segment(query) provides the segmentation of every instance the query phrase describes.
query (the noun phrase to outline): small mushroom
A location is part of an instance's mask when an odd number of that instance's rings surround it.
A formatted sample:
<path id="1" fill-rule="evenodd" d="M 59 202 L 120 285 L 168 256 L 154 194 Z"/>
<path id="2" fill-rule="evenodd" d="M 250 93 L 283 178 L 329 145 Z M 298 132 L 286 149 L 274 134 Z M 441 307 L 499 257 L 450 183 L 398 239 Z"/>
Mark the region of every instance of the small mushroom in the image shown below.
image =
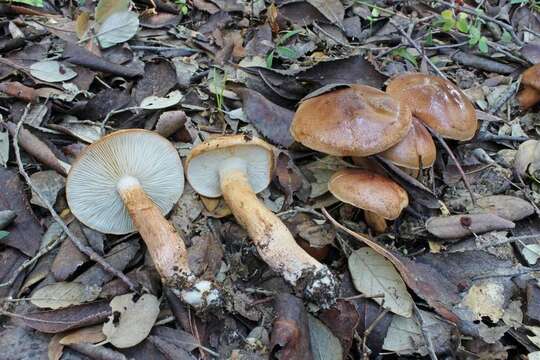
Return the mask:
<path id="1" fill-rule="evenodd" d="M 394 220 L 399 216 L 404 208 L 408 206 L 408 196 L 405 190 L 391 180 L 381 175 L 361 169 L 347 169 L 338 170 L 331 178 L 329 182 L 329 191 L 339 200 L 364 210 L 366 222 L 376 233 L 384 232 L 386 228 L 386 220 Z"/>
<path id="2" fill-rule="evenodd" d="M 536 64 L 525 71 L 522 75 L 522 79 L 521 84 L 523 85 L 523 89 L 519 92 L 517 98 L 519 103 L 522 108 L 527 109 L 531 107 L 540 102 L 540 64 Z"/>
<path id="3" fill-rule="evenodd" d="M 364 157 L 382 152 L 393 146 L 403 139 L 409 130 L 411 123 L 411 113 L 408 108 L 380 90 L 364 85 L 351 85 L 350 87 L 329 92 L 303 101 L 295 113 L 290 131 L 294 139 L 309 148 L 328 154 L 338 156 L 357 156 Z"/>
<path id="4" fill-rule="evenodd" d="M 103 233 L 124 234 L 137 230 L 145 242 L 149 253 L 165 285 L 172 288 L 188 303 L 197 307 L 217 304 L 220 299 L 219 293 L 209 281 L 198 281 L 189 268 L 186 248 L 183 240 L 163 215 L 170 211 L 181 195 L 184 187 L 183 168 L 178 152 L 167 140 L 156 133 L 140 129 L 130 129 L 115 132 L 86 147 L 70 169 L 66 186 L 67 200 L 72 213 L 84 224 Z"/>
<path id="5" fill-rule="evenodd" d="M 422 124 L 419 120 L 414 117 L 409 131 L 403 140 L 394 146 L 379 155 L 397 165 L 406 169 L 415 170 L 425 169 L 432 166 L 436 157 L 436 146 L 429 132 Z"/>
<path id="6" fill-rule="evenodd" d="M 212 138 L 193 148 L 186 161 L 186 177 L 190 184 L 200 195 L 208 197 L 223 197 L 237 220 L 247 231 L 263 260 L 275 271 L 283 276 L 285 280 L 294 286 L 298 285 L 308 299 L 322 306 L 328 306 L 335 301 L 337 289 L 337 281 L 327 267 L 306 253 L 297 243 L 285 224 L 258 199 L 256 194 L 266 188 L 270 183 L 274 165 L 274 155 L 272 147 L 262 140 L 244 135 L 235 135 Z"/>
<path id="7" fill-rule="evenodd" d="M 413 115 L 443 137 L 458 140 L 469 140 L 474 136 L 478 126 L 477 116 L 473 105 L 463 92 L 453 83 L 443 78 L 419 73 L 410 73 L 397 76 L 391 80 L 387 87 L 386 92 L 409 107 Z"/>

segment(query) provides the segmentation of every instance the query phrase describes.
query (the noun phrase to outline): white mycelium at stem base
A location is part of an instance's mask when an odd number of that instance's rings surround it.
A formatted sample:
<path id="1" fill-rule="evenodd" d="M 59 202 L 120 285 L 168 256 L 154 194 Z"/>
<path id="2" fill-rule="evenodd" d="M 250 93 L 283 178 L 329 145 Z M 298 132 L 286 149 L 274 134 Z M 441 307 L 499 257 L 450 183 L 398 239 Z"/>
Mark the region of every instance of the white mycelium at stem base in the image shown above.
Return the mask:
<path id="1" fill-rule="evenodd" d="M 186 248 L 183 240 L 164 216 L 178 200 L 183 190 L 182 164 L 175 148 L 164 138 L 153 132 L 135 129 L 116 132 L 87 147 L 83 153 L 71 168 L 67 182 L 67 198 L 72 212 L 79 220 L 88 226 L 104 233 L 122 234 L 137 230 L 147 245 L 148 251 L 164 283 L 180 294 L 185 301 L 195 306 L 207 305 L 220 299 L 217 290 L 203 281 L 200 287 L 189 267 Z"/>
<path id="2" fill-rule="evenodd" d="M 263 205 L 255 194 L 268 186 L 273 162 L 273 155 L 269 146 L 260 140 L 238 136 L 230 136 L 210 140 L 194 150 L 188 159 L 188 179 L 196 191 L 205 196 L 223 196 L 238 222 L 245 228 L 256 247 L 260 256 L 272 269 L 280 274 L 293 286 L 302 282 L 302 287 L 307 298 L 322 305 L 327 305 L 335 301 L 337 282 L 329 269 L 309 255 L 298 245 L 290 232 L 280 219 Z"/>

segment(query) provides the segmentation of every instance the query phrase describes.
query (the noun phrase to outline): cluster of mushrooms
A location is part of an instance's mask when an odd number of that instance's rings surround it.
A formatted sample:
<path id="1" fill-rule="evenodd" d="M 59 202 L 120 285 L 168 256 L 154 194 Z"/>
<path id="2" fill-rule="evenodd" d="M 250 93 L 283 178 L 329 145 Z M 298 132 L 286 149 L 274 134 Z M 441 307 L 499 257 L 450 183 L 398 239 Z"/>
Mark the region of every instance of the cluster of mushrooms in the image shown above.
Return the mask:
<path id="1" fill-rule="evenodd" d="M 223 293 L 215 283 L 197 278 L 189 267 L 185 243 L 165 217 L 181 196 L 184 185 L 184 169 L 177 151 L 169 141 L 154 132 L 138 129 L 129 129 L 115 132 L 88 146 L 72 166 L 67 179 L 67 198 L 71 211 L 84 224 L 103 233 L 120 234 L 139 231 L 164 284 L 170 288 L 186 303 L 200 309 L 221 305 Z M 455 85 L 441 78 L 420 74 L 406 74 L 391 80 L 386 92 L 364 85 L 353 85 L 308 99 L 300 105 L 291 126 L 291 132 L 295 140 L 307 147 L 327 154 L 363 158 L 378 154 L 406 169 L 417 170 L 432 166 L 437 149 L 424 123 L 443 137 L 460 140 L 472 139 L 478 126 L 473 106 Z M 208 198 L 223 197 L 238 222 L 245 228 L 262 259 L 288 282 L 299 290 L 306 299 L 326 308 L 336 300 L 338 283 L 331 271 L 301 248 L 283 222 L 258 199 L 256 194 L 266 188 L 271 181 L 274 167 L 274 148 L 262 140 L 246 135 L 232 135 L 212 138 L 194 147 L 185 162 L 185 176 L 195 191 Z M 393 181 L 370 170 L 346 169 L 337 172 L 329 181 L 329 190 L 340 200 L 364 209 L 366 220 L 377 232 L 385 229 L 385 220 L 395 219 L 408 204 L 408 194 Z"/>

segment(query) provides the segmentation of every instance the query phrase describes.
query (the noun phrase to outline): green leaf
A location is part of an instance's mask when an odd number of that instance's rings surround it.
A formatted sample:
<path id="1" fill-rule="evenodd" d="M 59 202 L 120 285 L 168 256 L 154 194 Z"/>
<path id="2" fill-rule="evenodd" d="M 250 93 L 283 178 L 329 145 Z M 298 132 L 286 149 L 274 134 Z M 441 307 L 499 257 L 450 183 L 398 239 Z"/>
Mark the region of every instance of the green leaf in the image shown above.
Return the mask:
<path id="1" fill-rule="evenodd" d="M 267 68 L 272 68 L 274 55 L 274 50 L 272 50 L 268 55 L 266 58 L 266 64 Z"/>
<path id="2" fill-rule="evenodd" d="M 456 27 L 460 32 L 464 33 L 468 33 L 469 29 L 469 25 L 468 18 L 467 14 L 463 13 L 460 13 L 458 17 L 458 19 L 456 23 Z"/>
<path id="3" fill-rule="evenodd" d="M 9 232 L 1 230 L 0 231 L 0 239 L 2 239 L 8 236 L 9 234 Z"/>
<path id="4" fill-rule="evenodd" d="M 11 0 L 14 2 L 21 3 L 36 7 L 43 7 L 43 0 Z"/>
<path id="5" fill-rule="evenodd" d="M 295 35 L 302 32 L 303 31 L 299 29 L 297 30 L 293 30 L 285 32 L 285 34 L 279 38 L 278 45 L 280 45 L 284 43 L 290 38 Z"/>
<path id="6" fill-rule="evenodd" d="M 501 42 L 505 43 L 509 43 L 512 42 L 512 38 L 509 32 L 505 30 L 502 35 L 501 38 Z"/>
<path id="7" fill-rule="evenodd" d="M 441 17 L 444 19 L 449 20 L 453 20 L 454 18 L 454 17 L 453 13 L 451 9 L 448 9 L 441 12 Z"/>
<path id="8" fill-rule="evenodd" d="M 280 46 L 276 48 L 276 53 L 277 53 L 279 57 L 286 59 L 292 60 L 296 59 L 297 55 L 297 53 L 292 49 L 286 47 L 282 47 Z"/>
<path id="9" fill-rule="evenodd" d="M 379 17 L 380 15 L 380 11 L 376 8 L 374 7 L 371 12 L 371 16 L 375 18 Z"/>
<path id="10" fill-rule="evenodd" d="M 471 26 L 469 29 L 469 45 L 474 46 L 472 45 L 476 45 L 479 41 L 481 37 L 480 28 L 476 26 Z"/>
<path id="11" fill-rule="evenodd" d="M 416 56 L 409 52 L 409 50 L 405 48 L 400 48 L 393 51 L 392 54 L 396 56 L 399 56 L 413 64 L 414 66 L 418 66 L 416 58 Z"/>
<path id="12" fill-rule="evenodd" d="M 483 36 L 479 39 L 478 46 L 479 50 L 483 53 L 488 53 L 488 49 L 487 38 L 484 36 Z"/>

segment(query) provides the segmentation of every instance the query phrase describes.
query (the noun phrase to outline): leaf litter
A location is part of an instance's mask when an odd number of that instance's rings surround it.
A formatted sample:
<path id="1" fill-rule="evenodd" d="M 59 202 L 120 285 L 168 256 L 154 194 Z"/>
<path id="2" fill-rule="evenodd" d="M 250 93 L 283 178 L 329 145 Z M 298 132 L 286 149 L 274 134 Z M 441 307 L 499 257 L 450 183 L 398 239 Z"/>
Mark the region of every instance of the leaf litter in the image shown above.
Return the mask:
<path id="1" fill-rule="evenodd" d="M 65 358 L 269 358 L 313 359 L 376 358 L 383 356 L 426 358 L 539 358 L 540 295 L 537 266 L 540 259 L 538 105 L 524 108 L 521 100 L 527 85 L 521 72 L 539 62 L 540 9 L 534 1 L 445 2 L 323 1 L 111 1 L 80 2 L 64 6 L 63 2 L 20 0 L 1 6 L 0 81 L 0 288 L 3 318 L 2 346 L 13 351 L 5 356 Z M 147 248 L 138 234 L 104 235 L 81 224 L 69 210 L 65 182 L 70 168 L 85 148 L 113 131 L 131 128 L 153 130 L 169 140 L 184 160 L 193 147 L 218 135 L 244 134 L 245 138 L 259 137 L 275 146 L 276 163 L 270 186 L 259 194 L 265 205 L 283 221 L 301 248 L 329 268 L 340 281 L 340 292 L 334 306 L 324 309 L 306 300 L 300 288 L 292 288 L 262 260 L 224 198 L 201 197 L 189 186 L 167 218 L 186 243 L 189 263 L 196 276 L 217 283 L 228 299 L 220 311 L 195 311 L 170 295 L 169 284 L 162 282 Z M 473 101 L 481 125 L 473 139 L 438 144 L 435 166 L 414 173 L 379 156 L 366 159 L 329 156 L 298 144 L 289 130 L 300 103 L 357 83 L 384 90 L 390 78 L 408 72 L 422 72 L 448 78 Z M 409 207 L 381 233 L 374 232 L 362 211 L 331 196 L 327 186 L 334 173 L 345 168 L 366 168 L 390 178 L 408 191 Z M 22 156 L 18 160 L 13 142 L 19 120 L 24 122 L 16 142 Z M 90 251 L 82 252 L 59 221 Z M 28 173 L 31 184 L 23 182 L 21 169 Z M 464 186 L 460 166 L 470 185 Z"/>

